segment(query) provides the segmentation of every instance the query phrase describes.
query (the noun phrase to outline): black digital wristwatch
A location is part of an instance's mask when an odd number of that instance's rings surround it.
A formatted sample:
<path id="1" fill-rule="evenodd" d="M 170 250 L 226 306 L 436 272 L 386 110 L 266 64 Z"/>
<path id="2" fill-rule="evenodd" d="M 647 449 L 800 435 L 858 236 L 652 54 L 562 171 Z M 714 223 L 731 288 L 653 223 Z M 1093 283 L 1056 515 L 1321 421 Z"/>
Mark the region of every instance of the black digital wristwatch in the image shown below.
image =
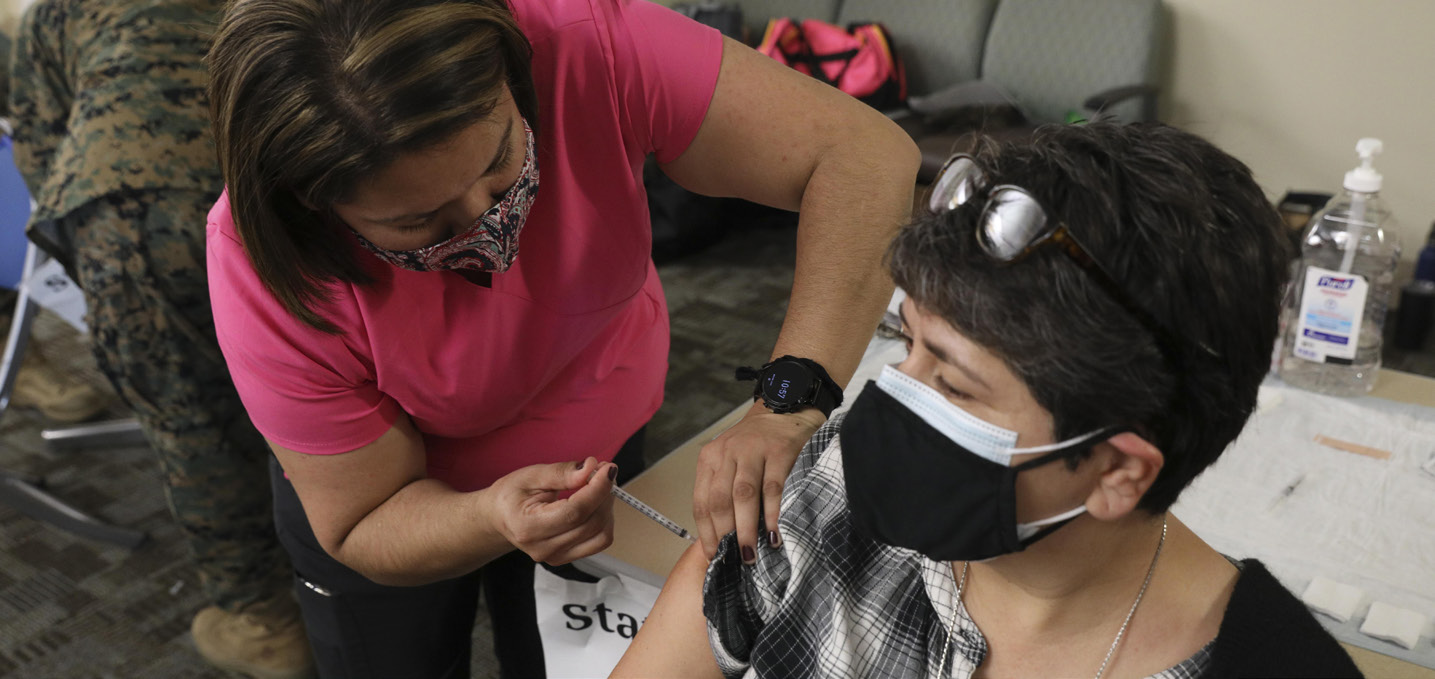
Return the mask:
<path id="1" fill-rule="evenodd" d="M 759 368 L 743 367 L 737 369 L 736 378 L 740 381 L 756 380 L 753 394 L 754 400 L 761 398 L 765 406 L 776 413 L 791 413 L 807 407 L 818 408 L 826 418 L 843 402 L 843 391 L 820 364 L 809 359 L 783 356 Z"/>

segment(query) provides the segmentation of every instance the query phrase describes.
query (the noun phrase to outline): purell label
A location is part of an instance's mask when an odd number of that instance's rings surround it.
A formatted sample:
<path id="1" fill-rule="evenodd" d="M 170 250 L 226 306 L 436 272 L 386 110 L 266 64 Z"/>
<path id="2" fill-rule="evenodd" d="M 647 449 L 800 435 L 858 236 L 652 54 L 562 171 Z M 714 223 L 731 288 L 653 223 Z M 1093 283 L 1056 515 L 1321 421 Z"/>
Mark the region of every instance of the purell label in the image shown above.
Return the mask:
<path id="1" fill-rule="evenodd" d="M 1339 291 L 1349 291 L 1356 281 L 1355 277 L 1347 278 L 1340 278 L 1333 276 L 1321 276 L 1317 284 L 1320 288 Z"/>
<path id="2" fill-rule="evenodd" d="M 1345 274 L 1312 266 L 1306 269 L 1298 326 L 1292 351 L 1296 357 L 1320 363 L 1351 364 L 1356 355 L 1369 284 L 1364 277 L 1353 274 Z"/>

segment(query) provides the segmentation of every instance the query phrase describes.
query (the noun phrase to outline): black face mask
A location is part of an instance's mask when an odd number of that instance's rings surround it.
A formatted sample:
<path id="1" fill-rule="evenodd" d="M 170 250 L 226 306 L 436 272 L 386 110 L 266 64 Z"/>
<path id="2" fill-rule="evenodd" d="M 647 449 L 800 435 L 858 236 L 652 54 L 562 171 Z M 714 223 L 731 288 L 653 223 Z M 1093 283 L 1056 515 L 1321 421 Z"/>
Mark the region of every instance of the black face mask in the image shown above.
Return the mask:
<path id="1" fill-rule="evenodd" d="M 1042 527 L 1019 539 L 1015 510 L 1016 473 L 1080 454 L 1117 432 L 1107 429 L 1093 432 L 1039 457 L 1016 466 L 1004 466 L 973 453 L 946 436 L 892 396 L 870 381 L 849 410 L 840 431 L 845 484 L 854 525 L 872 538 L 890 545 L 912 549 L 936 561 L 980 561 L 1020 551 L 1069 522 L 1080 512 L 1036 523 Z"/>

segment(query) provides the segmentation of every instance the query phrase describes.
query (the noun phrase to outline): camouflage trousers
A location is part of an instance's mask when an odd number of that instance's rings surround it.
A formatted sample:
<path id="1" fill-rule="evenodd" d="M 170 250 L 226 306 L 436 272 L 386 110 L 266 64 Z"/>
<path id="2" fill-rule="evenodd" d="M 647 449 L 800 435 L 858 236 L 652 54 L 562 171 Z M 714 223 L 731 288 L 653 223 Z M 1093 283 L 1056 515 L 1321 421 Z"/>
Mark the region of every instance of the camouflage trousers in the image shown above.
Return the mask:
<path id="1" fill-rule="evenodd" d="M 216 604 L 231 611 L 289 587 L 291 568 L 274 532 L 267 462 L 271 452 L 243 409 L 217 342 L 207 288 L 205 244 L 206 215 L 216 196 L 202 191 L 156 190 L 112 194 L 85 204 L 56 223 L 59 237 L 69 241 L 76 276 L 86 298 L 92 343 L 99 367 L 132 409 L 159 458 L 168 503 L 192 551 L 204 589 Z"/>

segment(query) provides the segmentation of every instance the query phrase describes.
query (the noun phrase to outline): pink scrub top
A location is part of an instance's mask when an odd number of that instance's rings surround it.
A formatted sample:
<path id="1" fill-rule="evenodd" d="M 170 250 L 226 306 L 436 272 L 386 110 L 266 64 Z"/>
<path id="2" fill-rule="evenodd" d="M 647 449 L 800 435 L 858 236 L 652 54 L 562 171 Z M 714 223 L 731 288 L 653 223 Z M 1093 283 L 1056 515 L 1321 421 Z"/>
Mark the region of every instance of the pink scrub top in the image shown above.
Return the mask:
<path id="1" fill-rule="evenodd" d="M 261 284 L 237 235 L 226 194 L 211 209 L 207 229 L 208 276 L 218 338 L 239 394 L 258 431 L 280 446 L 308 454 L 341 454 L 371 443 L 390 428 L 400 412 L 407 413 L 425 440 L 428 474 L 461 490 L 476 490 L 525 465 L 612 456 L 656 411 L 662 399 L 669 344 L 667 308 L 650 256 L 651 233 L 640 169 L 647 154 L 667 163 L 681 155 L 698 132 L 715 88 L 722 55 L 721 35 L 670 10 L 641 0 L 508 0 L 531 46 L 541 128 L 537 146 L 542 185 L 520 239 L 520 253 L 511 268 L 483 288 L 452 272 L 413 272 L 388 265 L 351 243 L 378 281 L 370 285 L 328 284 L 334 302 L 316 309 L 342 330 L 338 335 L 322 333 L 293 318 Z"/>

